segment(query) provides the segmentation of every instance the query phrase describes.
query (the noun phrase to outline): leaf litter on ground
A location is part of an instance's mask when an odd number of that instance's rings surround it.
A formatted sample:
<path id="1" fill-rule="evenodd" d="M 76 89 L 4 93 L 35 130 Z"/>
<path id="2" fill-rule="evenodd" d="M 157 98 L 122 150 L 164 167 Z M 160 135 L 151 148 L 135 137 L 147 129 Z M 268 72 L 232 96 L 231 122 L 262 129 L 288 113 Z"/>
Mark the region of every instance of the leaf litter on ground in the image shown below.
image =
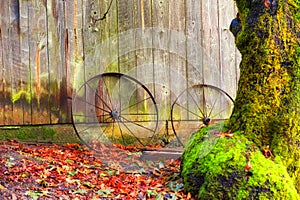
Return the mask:
<path id="1" fill-rule="evenodd" d="M 190 194 L 185 194 L 182 181 L 179 174 L 180 168 L 180 160 L 154 161 L 142 161 L 139 158 L 142 152 L 125 150 L 119 151 L 121 146 L 112 146 L 101 153 L 90 150 L 84 146 L 79 144 L 67 144 L 63 145 L 49 144 L 34 144 L 22 143 L 15 141 L 9 141 L 0 143 L 0 196 L 5 199 L 109 199 L 193 199 Z"/>

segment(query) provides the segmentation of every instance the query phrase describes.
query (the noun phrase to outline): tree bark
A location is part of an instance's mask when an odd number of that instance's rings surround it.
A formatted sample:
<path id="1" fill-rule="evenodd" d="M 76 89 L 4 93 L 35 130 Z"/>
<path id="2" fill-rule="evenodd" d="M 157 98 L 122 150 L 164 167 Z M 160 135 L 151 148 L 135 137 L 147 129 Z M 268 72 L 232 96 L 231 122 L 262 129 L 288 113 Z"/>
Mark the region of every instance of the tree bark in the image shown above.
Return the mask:
<path id="1" fill-rule="evenodd" d="M 269 145 L 274 155 L 280 157 L 287 168 L 290 175 L 294 180 L 298 192 L 300 192 L 300 93 L 300 0 L 235 0 L 238 10 L 241 22 L 242 30 L 236 35 L 236 44 L 242 55 L 242 60 L 240 64 L 240 76 L 235 106 L 229 122 L 232 131 L 242 131 L 245 136 L 256 144 L 259 148 L 263 148 Z"/>

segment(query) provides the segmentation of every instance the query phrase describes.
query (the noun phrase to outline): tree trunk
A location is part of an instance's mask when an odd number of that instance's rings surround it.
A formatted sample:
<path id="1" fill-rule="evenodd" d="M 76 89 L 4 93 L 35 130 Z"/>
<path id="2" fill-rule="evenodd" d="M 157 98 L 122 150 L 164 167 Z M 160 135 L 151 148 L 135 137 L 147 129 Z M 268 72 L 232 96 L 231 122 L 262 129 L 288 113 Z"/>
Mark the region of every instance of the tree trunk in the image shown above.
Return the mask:
<path id="1" fill-rule="evenodd" d="M 242 55 L 242 60 L 240 66 L 240 77 L 234 110 L 229 123 L 232 131 L 242 131 L 246 137 L 255 143 L 259 148 L 263 148 L 269 145 L 272 151 L 275 156 L 280 156 L 295 184 L 299 193 L 300 191 L 300 93 L 300 0 L 235 0 L 237 5 L 241 21 L 242 29 L 236 36 L 236 44 Z"/>

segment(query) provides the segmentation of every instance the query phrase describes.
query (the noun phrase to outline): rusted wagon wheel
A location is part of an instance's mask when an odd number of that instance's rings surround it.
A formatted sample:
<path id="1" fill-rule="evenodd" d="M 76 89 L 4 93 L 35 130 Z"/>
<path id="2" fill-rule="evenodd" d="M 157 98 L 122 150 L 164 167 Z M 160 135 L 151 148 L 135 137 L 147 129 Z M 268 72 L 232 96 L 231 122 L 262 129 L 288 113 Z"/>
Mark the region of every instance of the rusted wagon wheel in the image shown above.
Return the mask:
<path id="1" fill-rule="evenodd" d="M 73 125 L 76 132 L 81 141 L 94 150 L 101 150 L 101 144 L 114 143 L 129 145 L 135 144 L 140 145 L 145 145 L 149 143 L 156 132 L 158 124 L 158 111 L 156 103 L 151 93 L 144 84 L 129 76 L 119 73 L 112 72 L 98 75 L 85 82 L 78 90 L 73 100 L 72 109 Z"/>
<path id="2" fill-rule="evenodd" d="M 233 99 L 224 91 L 217 87 L 211 85 L 203 84 L 197 84 L 188 88 L 181 92 L 173 103 L 171 109 L 171 122 L 173 131 L 177 140 L 182 147 L 188 140 L 190 136 L 201 128 L 210 124 L 228 119 L 230 117 L 234 104 Z"/>

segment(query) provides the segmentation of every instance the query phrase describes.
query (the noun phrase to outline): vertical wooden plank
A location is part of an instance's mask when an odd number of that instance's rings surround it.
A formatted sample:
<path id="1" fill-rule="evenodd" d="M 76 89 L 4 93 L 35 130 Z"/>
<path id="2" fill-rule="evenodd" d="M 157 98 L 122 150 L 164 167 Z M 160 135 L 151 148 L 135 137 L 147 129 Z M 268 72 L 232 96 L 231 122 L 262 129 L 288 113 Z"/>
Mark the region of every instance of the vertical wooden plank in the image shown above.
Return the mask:
<path id="1" fill-rule="evenodd" d="M 12 115 L 13 117 L 13 106 L 11 100 L 10 101 L 12 90 L 12 85 L 11 78 L 12 74 L 11 69 L 12 60 L 10 50 L 10 39 L 9 35 L 10 23 L 10 1 L 1 1 L 0 3 L 0 7 L 2 15 L 4 16 L 1 21 L 2 21 L 1 28 L 1 35 L 3 54 L 2 53 L 3 63 L 3 90 L 4 100 L 2 105 L 4 114 L 3 115 L 3 124 L 6 125 L 13 124 Z"/>
<path id="2" fill-rule="evenodd" d="M 145 84 L 150 91 L 154 96 L 154 75 L 153 50 L 152 48 L 148 48 L 148 45 L 153 43 L 152 32 L 148 30 L 152 25 L 152 5 L 151 0 L 134 0 L 134 25 L 136 30 L 135 33 L 135 46 L 136 52 L 135 50 L 136 68 L 136 76 L 141 82 Z"/>
<path id="3" fill-rule="evenodd" d="M 99 13 L 99 10 L 100 0 L 96 0 L 92 1 L 88 0 L 84 2 L 84 7 L 85 7 L 83 16 L 84 28 L 84 64 L 82 69 L 77 71 L 78 73 L 80 70 L 80 73 L 73 74 L 74 77 L 78 77 L 76 82 L 74 82 L 73 87 L 74 85 L 74 90 L 76 90 L 84 83 L 86 74 L 86 68 L 90 68 L 94 73 L 94 67 L 99 60 L 100 54 L 97 54 L 96 47 L 95 43 L 100 42 L 101 35 L 99 31 L 100 22 L 97 21 Z"/>
<path id="4" fill-rule="evenodd" d="M 134 71 L 133 69 L 132 71 L 137 74 L 130 73 L 131 76 L 136 76 L 138 80 L 142 82 L 154 96 L 154 75 L 153 66 L 154 68 L 153 61 L 153 49 L 149 47 L 151 47 L 153 40 L 152 31 L 148 28 L 152 26 L 152 7 L 151 0 L 134 0 L 133 19 L 133 25 L 135 29 L 134 33 L 134 37 L 135 57 L 135 62 L 136 62 Z M 137 104 L 137 112 L 147 112 L 149 107 L 149 101 L 143 101 L 148 97 L 144 90 L 140 90 L 136 95 L 136 102 L 144 102 L 141 104 Z"/>
<path id="5" fill-rule="evenodd" d="M 99 47 L 96 46 L 101 42 L 100 37 L 101 39 L 100 28 L 100 22 L 98 21 L 100 13 L 100 0 L 87 0 L 83 2 L 83 34 L 83 55 L 84 61 L 81 66 L 77 71 L 72 74 L 74 78 L 73 88 L 74 94 L 75 94 L 84 98 L 87 96 L 86 91 L 82 91 L 87 88 L 83 87 L 79 95 L 78 90 L 84 82 L 93 77 L 98 68 L 97 63 L 99 63 L 100 58 Z M 81 106 L 85 106 L 86 112 L 89 112 L 88 105 L 85 104 Z"/>
<path id="6" fill-rule="evenodd" d="M 11 60 L 9 62 L 11 70 L 11 79 L 12 99 L 21 89 L 22 79 L 20 78 L 21 76 L 22 67 L 21 66 L 20 39 L 19 34 L 20 36 L 20 24 L 19 1 L 17 0 L 10 0 L 9 11 L 10 12 L 9 21 L 10 26 L 9 27 L 9 52 Z M 16 99 L 16 100 L 13 104 L 12 109 L 13 107 L 12 119 L 11 123 L 14 124 L 23 124 L 23 112 L 21 99 Z"/>
<path id="7" fill-rule="evenodd" d="M 119 71 L 126 74 L 129 70 L 132 76 L 136 77 L 135 73 L 136 69 L 135 64 L 135 51 L 133 51 L 135 48 L 135 38 L 134 33 L 136 32 L 132 32 L 132 34 L 127 34 L 128 31 L 133 29 L 134 27 L 134 21 L 133 17 L 134 11 L 134 0 L 129 0 L 125 1 L 116 1 L 118 2 L 117 7 L 118 31 L 119 35 L 118 40 L 118 45 L 119 53 L 118 51 L 119 67 Z"/>
<path id="8" fill-rule="evenodd" d="M 173 101 L 179 93 L 185 89 L 187 80 L 186 77 L 187 52 L 186 51 L 186 39 L 185 35 L 186 29 L 186 4 L 185 0 L 170 0 L 169 7 L 169 29 L 172 30 L 170 37 L 170 44 L 169 44 L 171 51 L 169 55 L 170 65 L 170 99 Z M 169 107 L 169 113 L 170 111 L 170 106 Z"/>
<path id="9" fill-rule="evenodd" d="M 133 31 L 134 25 L 134 0 L 129 0 L 125 1 L 117 1 L 117 19 L 118 41 L 118 49 L 117 56 L 118 66 L 117 71 L 124 74 L 127 74 L 135 78 L 136 78 L 136 74 L 135 47 L 135 31 Z M 135 90 L 136 88 L 133 89 L 127 88 L 120 90 L 120 87 L 122 87 L 122 82 L 119 86 L 120 93 L 125 96 L 125 95 L 129 98 L 133 98 L 136 102 L 139 101 L 138 96 L 139 96 Z M 119 105 L 123 108 L 128 107 L 129 102 L 122 102 L 122 105 Z M 138 106 L 134 106 L 136 107 L 131 107 L 131 109 L 136 109 L 138 113 Z M 116 69 L 111 68 L 112 72 Z"/>
<path id="10" fill-rule="evenodd" d="M 148 89 L 152 92 L 154 92 L 154 73 L 153 69 L 154 65 L 153 60 L 153 49 L 148 48 L 148 44 L 152 44 L 153 40 L 152 33 L 149 29 L 152 25 L 152 5 L 151 0 L 135 0 L 134 3 L 135 8 L 134 9 L 134 25 L 136 30 L 135 33 L 135 45 L 136 53 L 135 51 L 136 61 L 136 75 L 138 79 L 147 85 Z"/>
<path id="11" fill-rule="evenodd" d="M 188 61 L 187 66 L 187 71 L 185 87 L 187 88 L 197 83 L 204 83 L 203 66 L 203 61 L 202 30 L 202 6 L 201 1 L 195 0 L 186 0 L 186 35 L 187 39 L 186 43 L 187 61 Z M 178 125 L 180 126 L 178 131 L 178 135 L 179 134 L 185 135 L 185 137 L 190 137 L 187 135 L 184 127 L 188 127 L 187 121 L 182 120 Z M 183 108 L 178 114 L 184 119 L 193 119 L 195 115 L 192 115 Z M 178 102 L 181 103 L 185 103 L 189 107 L 191 101 L 193 106 L 193 103 L 188 93 L 186 96 L 182 96 L 184 102 Z"/>
<path id="12" fill-rule="evenodd" d="M 147 48 L 148 44 L 152 44 L 152 37 L 151 33 L 148 28 L 152 26 L 152 7 L 151 0 L 135 0 L 134 3 L 134 15 L 133 13 L 134 26 L 136 30 L 135 33 L 135 45 L 136 53 L 135 51 L 136 61 L 136 69 L 137 77 L 143 82 L 150 83 L 154 83 L 153 76 L 153 49 Z M 151 88 L 152 87 L 151 91 L 154 89 L 152 84 Z"/>
<path id="13" fill-rule="evenodd" d="M 0 20 L 0 92 L 0 125 L 4 125 L 4 116 L 5 98 L 4 88 L 5 84 L 5 79 L 4 74 L 5 76 L 4 70 L 5 72 L 4 63 L 4 49 L 3 38 L 2 33 L 5 26 L 4 27 L 5 22 L 4 21 L 4 17 L 1 17 Z M 0 9 L 1 13 L 4 13 L 3 9 L 4 7 L 3 5 L 4 1 L 1 1 L 0 4 Z"/>
<path id="14" fill-rule="evenodd" d="M 168 46 L 169 32 L 167 30 L 169 26 L 169 1 L 153 0 L 152 3 L 152 17 L 153 15 L 152 24 L 154 28 L 153 39 L 154 46 L 158 48 L 153 50 L 154 68 L 154 76 L 155 88 L 154 95 L 159 107 L 160 114 L 159 115 L 159 120 L 165 120 L 169 118 L 169 109 L 171 102 L 169 92 L 170 85 L 169 68 L 169 55 L 167 51 L 161 50 Z"/>
<path id="15" fill-rule="evenodd" d="M 64 2 L 59 0 L 47 0 L 47 33 L 48 41 L 47 49 L 48 53 L 49 71 L 49 91 L 50 123 L 53 124 L 61 122 L 66 122 L 60 117 L 67 114 L 62 111 L 66 111 L 61 107 L 65 104 L 61 103 L 61 94 L 64 94 L 61 89 L 62 89 L 62 82 L 66 81 L 65 74 L 65 23 L 64 6 Z M 66 100 L 62 100 L 64 102 Z"/>
<path id="16" fill-rule="evenodd" d="M 62 123 L 68 121 L 68 90 L 70 90 L 72 83 L 73 85 L 74 76 L 71 74 L 77 72 L 77 67 L 75 59 L 77 52 L 78 54 L 77 45 L 78 47 L 77 40 L 77 18 L 76 16 L 78 7 L 77 0 L 73 1 L 69 0 L 65 2 L 64 8 L 65 20 L 65 39 L 64 43 L 65 47 L 65 51 L 64 53 L 66 58 L 64 67 L 62 83 L 60 89 L 61 90 L 60 101 L 61 113 L 65 115 L 64 118 L 59 119 Z"/>
<path id="17" fill-rule="evenodd" d="M 112 11 L 114 9 L 116 13 L 116 8 L 112 8 L 112 6 L 108 0 L 99 0 L 97 4 L 91 8 L 90 15 L 92 18 L 97 20 L 94 24 L 94 26 L 91 33 L 95 39 L 94 40 L 98 42 L 99 45 L 90 45 L 90 46 L 95 48 L 96 49 L 93 60 L 96 60 L 96 63 L 92 66 L 96 66 L 91 76 L 99 73 L 105 71 L 106 66 L 106 62 L 108 59 L 110 50 L 108 50 L 110 46 L 110 20 Z M 106 16 L 104 16 L 108 9 L 113 9 L 108 12 Z M 103 46 L 103 41 L 106 45 Z M 98 59 L 94 59 L 97 57 Z"/>
<path id="18" fill-rule="evenodd" d="M 202 36 L 203 32 L 202 31 L 203 27 L 202 20 L 202 8 L 201 1 L 195 0 L 186 0 L 186 24 L 187 46 L 187 57 L 188 61 L 187 70 L 187 78 L 190 83 L 187 83 L 187 88 L 191 84 L 200 83 L 204 83 L 204 77 L 202 67 L 203 69 L 203 51 Z"/>
<path id="19" fill-rule="evenodd" d="M 2 36 L 1 23 L 0 25 L 0 78 L 0 96 L 0 125 L 3 125 L 4 123 L 4 100 L 5 102 L 4 95 L 4 77 L 3 70 L 4 72 L 3 59 L 3 51 Z"/>
<path id="20" fill-rule="evenodd" d="M 81 0 L 77 0 L 73 1 L 66 1 L 65 8 L 66 30 L 67 28 L 68 34 L 68 45 L 67 43 L 69 54 L 67 64 L 67 79 L 69 80 L 68 87 L 69 88 L 73 85 L 76 78 L 73 74 L 78 74 L 82 66 L 83 62 L 83 54 L 82 56 L 83 50 L 82 32 L 83 24 L 83 15 L 82 11 L 83 7 L 83 1 Z M 68 89 L 68 94 L 69 94 L 70 89 Z"/>
<path id="21" fill-rule="evenodd" d="M 85 1 L 81 0 L 77 0 L 77 2 L 74 6 L 74 14 L 75 12 L 74 21 L 74 46 L 75 50 L 74 52 L 75 60 L 74 66 L 75 64 L 74 70 L 71 70 L 71 73 L 67 76 L 69 76 L 71 80 L 73 80 L 71 84 L 69 84 L 68 89 L 68 94 L 67 92 L 68 97 L 73 97 L 72 96 L 72 93 L 74 85 L 74 81 L 75 83 L 77 81 L 77 77 L 74 76 L 74 74 L 78 74 L 82 72 L 84 69 L 84 21 L 83 12 L 85 8 Z M 71 122 L 71 117 L 72 101 L 70 101 L 70 98 L 68 98 L 68 122 Z"/>
<path id="22" fill-rule="evenodd" d="M 87 62 L 86 63 L 85 68 L 92 68 L 91 71 L 89 70 L 86 71 L 86 79 L 94 76 L 100 72 L 98 71 L 104 71 L 103 61 L 107 59 L 108 55 L 107 47 L 103 47 L 107 50 L 106 51 L 102 50 L 101 45 L 104 40 L 109 40 L 109 20 L 111 12 L 102 20 L 100 20 L 104 15 L 104 14 L 109 7 L 109 1 L 101 0 L 96 1 L 90 1 L 90 9 L 88 14 L 90 19 L 90 27 L 88 32 L 86 35 L 85 49 L 85 53 L 89 53 L 85 57 Z"/>
<path id="23" fill-rule="evenodd" d="M 26 1 L 19 1 L 20 17 L 20 35 L 21 62 L 21 66 L 22 72 L 20 77 L 21 79 L 21 83 L 20 90 L 25 92 L 25 96 L 22 97 L 21 101 L 23 101 L 22 103 L 24 115 L 23 118 L 23 124 L 30 124 L 32 123 L 31 118 L 32 120 L 31 114 L 32 116 L 31 107 L 30 100 L 29 100 L 31 96 L 31 83 L 30 76 L 31 78 L 30 70 L 29 49 L 29 37 L 30 33 L 28 28 L 30 22 L 28 8 L 28 2 Z"/>
<path id="24" fill-rule="evenodd" d="M 118 40 L 117 33 L 118 29 L 117 24 L 117 5 L 115 0 L 91 0 L 87 1 L 83 1 L 84 12 L 83 17 L 83 25 L 84 29 L 83 42 L 84 64 L 79 73 L 74 75 L 81 78 L 75 78 L 81 82 L 76 84 L 76 88 L 75 89 L 80 87 L 85 81 L 93 77 L 102 73 L 108 69 L 108 71 L 118 71 Z M 85 105 L 88 113 L 88 109 L 89 105 Z M 111 62 L 114 62 L 113 66 L 110 66 Z M 85 91 L 80 94 L 84 95 Z M 113 70 L 109 69 L 111 67 L 113 68 Z"/>
<path id="25" fill-rule="evenodd" d="M 36 66 L 37 84 L 36 89 L 37 99 L 38 106 L 37 104 L 37 109 L 39 112 L 39 115 L 36 116 L 37 119 L 39 116 L 39 123 L 44 124 L 48 124 L 50 123 L 49 98 L 49 72 L 48 53 L 48 49 L 47 47 L 48 43 L 47 22 L 47 18 L 46 1 L 42 0 L 40 0 L 39 5 L 38 5 L 40 9 L 41 15 L 39 18 L 37 23 L 40 31 L 39 32 L 38 43 L 37 45 L 38 49 L 36 60 Z M 38 72 L 38 68 L 40 68 L 39 70 Z"/>
<path id="26" fill-rule="evenodd" d="M 210 60 L 211 57 L 210 52 L 210 35 L 211 31 L 210 24 L 211 24 L 210 19 L 210 12 L 209 7 L 210 9 L 208 2 L 204 1 L 201 1 L 201 22 L 202 26 L 201 33 L 202 31 L 201 38 L 201 45 L 203 49 L 202 54 L 202 66 L 201 68 L 203 76 L 203 83 L 208 83 L 207 77 L 209 76 Z"/>
<path id="27" fill-rule="evenodd" d="M 219 36 L 218 25 L 219 27 L 218 20 L 218 0 L 212 3 L 209 1 L 202 1 L 202 20 L 203 26 L 202 33 L 203 31 L 202 38 L 202 45 L 204 49 L 203 54 L 204 52 L 203 59 L 203 73 L 205 78 L 204 82 L 210 84 L 217 86 L 220 86 L 220 71 L 219 67 L 220 62 L 219 53 Z"/>
<path id="28" fill-rule="evenodd" d="M 63 92 L 61 98 L 61 103 L 64 104 L 60 106 L 64 108 L 64 113 L 66 114 L 65 122 L 71 122 L 71 101 L 69 100 L 72 95 L 71 93 L 73 87 L 76 83 L 78 77 L 76 75 L 80 74 L 83 68 L 83 44 L 82 31 L 83 25 L 82 10 L 83 0 L 76 0 L 74 1 L 66 1 L 65 6 L 66 29 L 67 39 L 65 45 L 66 60 L 65 71 L 66 69 L 65 78 L 65 88 L 62 88 Z"/>
<path id="29" fill-rule="evenodd" d="M 170 103 L 166 109 L 166 112 L 171 113 L 171 106 L 175 100 L 178 95 L 186 88 L 188 84 L 187 75 L 187 62 L 189 57 L 187 55 L 187 36 L 186 38 L 187 8 L 186 10 L 187 5 L 185 0 L 170 0 L 169 5 L 169 27 L 170 31 L 169 42 L 169 58 L 170 66 L 169 70 L 170 84 L 170 89 L 169 93 L 170 97 Z M 186 113 L 184 109 L 180 112 L 181 116 Z M 169 114 L 166 119 L 170 120 L 170 114 Z M 167 129 L 164 133 L 170 134 Z M 174 115 L 179 116 L 179 112 Z M 176 117 L 173 116 L 173 119 L 177 120 Z M 174 124 L 175 126 L 178 124 Z"/>
<path id="30" fill-rule="evenodd" d="M 29 10 L 29 19 L 36 23 L 29 23 L 30 36 L 29 43 L 30 61 L 31 77 L 32 85 L 31 83 L 32 99 L 32 124 L 46 124 L 50 123 L 49 113 L 48 106 L 48 68 L 47 41 L 46 6 L 44 1 L 41 0 L 37 1 L 28 2 Z"/>
<path id="31" fill-rule="evenodd" d="M 236 71 L 236 61 L 237 63 L 236 56 L 237 58 L 236 52 L 237 54 L 234 38 L 232 34 L 229 30 L 229 26 L 231 22 L 231 20 L 235 18 L 236 14 L 236 9 L 234 4 L 232 0 L 226 0 L 222 1 L 219 1 L 219 23 L 220 41 L 221 75 L 222 89 L 229 93 L 234 98 L 237 88 L 237 79 L 238 79 Z"/>
<path id="32" fill-rule="evenodd" d="M 240 75 L 240 63 L 242 59 L 241 53 L 239 51 L 236 47 L 235 45 L 235 65 L 236 73 L 235 71 L 236 77 L 236 86 L 237 84 L 236 90 L 233 96 L 234 99 L 236 96 L 236 92 L 238 88 L 238 84 Z M 233 3 L 235 6 L 235 10 L 234 8 L 235 12 L 233 13 L 237 13 L 238 11 L 238 10 L 234 2 Z"/>
<path id="33" fill-rule="evenodd" d="M 88 1 L 86 4 L 86 12 L 84 18 L 84 25 L 85 29 L 84 36 L 84 48 L 85 68 L 89 70 L 85 70 L 85 79 L 88 79 L 92 77 L 105 71 L 118 71 L 118 39 L 117 35 L 118 29 L 117 22 L 117 5 L 115 0 L 111 1 L 112 0 L 96 0 L 94 1 Z"/>
<path id="34" fill-rule="evenodd" d="M 119 42 L 118 35 L 119 31 L 118 22 L 118 3 L 121 1 L 113 0 L 105 0 L 104 6 L 102 6 L 101 10 L 102 14 L 101 17 L 108 11 L 108 13 L 105 20 L 102 21 L 101 27 L 102 35 L 103 33 L 101 40 L 102 41 L 101 45 L 101 50 L 100 53 L 105 56 L 101 56 L 101 60 L 100 64 L 103 70 L 106 71 L 120 71 L 119 56 Z M 111 6 L 109 10 L 108 9 L 111 2 L 112 2 Z M 106 45 L 102 45 L 103 43 Z"/>
<path id="35" fill-rule="evenodd" d="M 70 87 L 73 86 L 74 82 L 76 81 L 76 77 L 73 76 L 73 74 L 78 74 L 83 68 L 83 58 L 84 60 L 83 53 L 84 49 L 83 32 L 84 25 L 83 16 L 83 10 L 85 5 L 83 1 L 84 0 L 75 0 L 74 3 L 73 7 L 74 13 L 74 23 L 73 21 L 74 30 L 73 28 L 74 34 L 74 61 L 74 67 L 71 68 L 71 73 L 69 76 L 71 80 L 73 80 L 70 85 Z M 68 94 L 69 96 L 69 91 Z"/>

